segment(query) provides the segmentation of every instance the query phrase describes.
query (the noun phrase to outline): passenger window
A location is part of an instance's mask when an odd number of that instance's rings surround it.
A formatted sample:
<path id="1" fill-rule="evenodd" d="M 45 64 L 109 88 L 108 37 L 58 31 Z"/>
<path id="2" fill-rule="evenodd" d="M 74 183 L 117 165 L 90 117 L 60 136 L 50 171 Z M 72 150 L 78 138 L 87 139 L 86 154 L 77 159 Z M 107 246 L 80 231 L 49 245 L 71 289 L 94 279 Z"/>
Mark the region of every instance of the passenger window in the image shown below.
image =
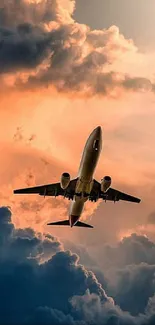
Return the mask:
<path id="1" fill-rule="evenodd" d="M 99 146 L 99 140 L 94 140 L 93 148 L 96 150 L 98 150 Z"/>

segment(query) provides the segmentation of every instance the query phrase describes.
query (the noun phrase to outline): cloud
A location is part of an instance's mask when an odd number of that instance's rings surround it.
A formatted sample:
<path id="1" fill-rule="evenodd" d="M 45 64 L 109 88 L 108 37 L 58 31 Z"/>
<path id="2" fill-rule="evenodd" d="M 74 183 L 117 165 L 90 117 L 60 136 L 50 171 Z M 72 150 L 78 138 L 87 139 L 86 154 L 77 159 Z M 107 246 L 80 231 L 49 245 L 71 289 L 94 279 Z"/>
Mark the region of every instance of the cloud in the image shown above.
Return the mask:
<path id="1" fill-rule="evenodd" d="M 137 235 L 136 233 L 123 238 L 123 239 L 114 245 L 113 246 L 106 244 L 103 247 L 102 252 L 102 256 L 104 256 L 104 269 L 123 268 L 127 265 L 138 265 L 141 263 L 146 263 L 149 265 L 154 265 L 155 263 L 155 244 L 145 236 L 141 235 Z"/>
<path id="2" fill-rule="evenodd" d="M 90 293 L 88 289 L 86 293 L 86 294 L 82 296 L 74 296 L 72 299 L 72 304 L 75 309 L 77 314 L 80 319 L 85 319 L 86 323 L 87 324 L 91 323 L 92 324 L 102 324 L 106 325 L 110 324 L 114 324 L 114 325 L 119 323 L 125 325 L 132 325 L 136 324 L 133 317 L 129 314 L 128 313 L 124 313 L 117 307 L 113 305 L 108 302 L 103 303 L 100 298 L 100 297 L 93 293 Z"/>
<path id="3" fill-rule="evenodd" d="M 133 315 L 139 315 L 140 313 L 144 313 L 148 303 L 149 298 L 153 296 L 155 291 L 155 287 L 154 283 L 155 277 L 155 265 L 151 265 L 142 263 L 138 265 L 131 265 L 116 271 L 115 276 L 116 274 L 116 282 L 113 288 L 107 288 L 107 292 L 112 295 L 116 303 L 120 306 L 123 311 L 129 311 Z"/>
<path id="4" fill-rule="evenodd" d="M 106 245 L 102 246 L 102 250 L 100 249 L 102 252 L 98 258 L 98 261 L 102 261 L 102 270 L 104 273 L 104 282 L 101 280 L 105 284 L 104 286 L 108 295 L 112 296 L 116 304 L 119 305 L 122 310 L 130 312 L 132 315 L 136 316 L 145 312 L 150 297 L 153 297 L 155 290 L 154 282 L 155 278 L 155 244 L 145 236 L 138 236 L 137 234 L 133 234 L 125 238 L 114 246 Z"/>
<path id="5" fill-rule="evenodd" d="M 0 246 L 0 290 L 4 292 L 3 298 L 0 302 L 0 323 L 7 324 L 22 324 L 26 325 L 33 324 L 59 324 L 64 325 L 68 324 L 73 325 L 101 324 L 106 325 L 112 324 L 133 325 L 151 325 L 154 319 L 154 281 L 155 265 L 142 264 L 129 266 L 118 271 L 118 281 L 113 292 L 114 299 L 108 294 L 105 291 L 93 272 L 89 270 L 83 265 L 79 263 L 79 258 L 77 254 L 73 254 L 70 250 L 65 250 L 61 242 L 55 237 L 49 234 L 43 234 L 36 232 L 30 228 L 20 229 L 13 227 L 11 211 L 6 207 L 0 207 L 0 225 L 1 229 Z M 134 317 L 129 311 L 134 314 L 133 309 L 137 307 Z M 121 308 L 114 303 L 120 303 Z M 107 285 L 107 292 L 110 291 Z M 83 250 L 80 250 L 80 256 Z"/>
<path id="6" fill-rule="evenodd" d="M 49 198 L 41 198 L 37 195 L 35 196 L 14 196 L 13 189 L 17 188 L 33 186 L 58 181 L 63 170 L 62 164 L 56 159 L 40 150 L 36 150 L 34 147 L 27 144 L 27 138 L 21 141 L 10 144 L 6 144 L 3 153 L 3 157 L 1 161 L 1 169 L 0 173 L 1 177 L 1 188 L 0 193 L 1 201 L 4 204 L 11 205 L 12 210 L 14 213 L 14 223 L 20 228 L 29 226 L 30 225 L 42 231 L 42 226 L 47 224 L 47 221 L 56 220 L 56 218 L 65 219 L 66 212 L 68 207 L 68 200 L 63 200 L 59 198 L 55 199 Z M 42 158 L 49 161 L 48 169 L 42 159 Z M 22 213 L 23 217 L 19 218 Z M 57 211 L 59 206 L 59 212 Z"/>
<path id="7" fill-rule="evenodd" d="M 77 23 L 72 17 L 75 5 L 75 1 L 50 1 L 41 0 L 38 5 L 36 2 L 27 2 L 23 0 L 17 4 L 15 0 L 13 0 L 8 3 L 3 5 L 0 12 L 1 19 L 0 34 L 0 71 L 3 83 L 7 85 L 9 89 L 35 89 L 42 87 L 54 86 L 59 92 L 76 93 L 86 96 L 102 95 L 115 97 L 125 91 L 150 91 L 154 88 L 152 82 L 146 77 L 131 76 L 126 72 L 117 71 L 114 65 L 129 54 L 134 55 L 136 60 L 138 57 L 138 50 L 131 39 L 127 40 L 119 31 L 118 26 L 112 26 L 107 29 L 99 30 L 91 30 L 89 26 Z M 8 84 L 8 72 L 12 74 L 13 81 L 11 85 Z M 17 19 L 14 18 L 14 13 L 17 13 Z"/>
<path id="8" fill-rule="evenodd" d="M 23 132 L 21 127 L 17 127 L 15 134 L 13 136 L 13 140 L 16 142 L 22 141 L 26 142 L 24 141 L 26 140 L 29 145 L 34 139 L 35 141 L 36 135 L 34 134 L 30 135 L 28 139 L 26 139 L 24 137 Z"/>
<path id="9" fill-rule="evenodd" d="M 141 90 L 145 90 L 143 91 L 148 90 L 152 90 L 152 85 L 150 80 L 145 78 L 141 78 L 135 77 L 137 78 L 131 78 L 131 77 L 126 75 L 124 80 L 123 82 L 123 86 L 127 89 L 131 90 L 132 89 L 134 91 Z"/>
<path id="10" fill-rule="evenodd" d="M 1 74 L 9 72 L 14 72 L 25 69 L 32 69 L 38 66 L 48 56 L 48 52 L 50 48 L 50 42 L 52 42 L 52 33 L 47 33 L 41 28 L 39 26 L 35 27 L 27 23 L 22 24 L 13 29 L 0 27 L 0 72 Z"/>
<path id="11" fill-rule="evenodd" d="M 78 263 L 78 256 L 68 251 L 64 251 L 61 243 L 49 234 L 42 234 L 34 232 L 32 229 L 16 229 L 11 221 L 11 212 L 5 207 L 0 207 L 0 214 L 1 234 L 0 241 L 1 245 L 0 254 L 0 287 L 5 293 L 1 302 L 0 323 L 7 324 L 25 324 L 28 318 L 31 324 L 30 319 L 35 321 L 40 314 L 42 318 L 41 324 L 50 318 L 58 322 L 59 318 L 62 318 L 60 324 L 68 320 L 72 325 L 73 321 L 72 316 L 67 316 L 70 312 L 70 306 L 69 299 L 76 293 L 82 296 L 87 289 L 98 295 L 102 301 L 112 301 L 112 299 L 108 298 L 100 283 L 97 280 L 95 276 L 91 271 L 87 271 L 84 267 Z"/>
<path id="12" fill-rule="evenodd" d="M 26 22 L 36 24 L 40 24 L 47 23 L 53 21 L 64 22 L 65 18 L 70 20 L 68 22 L 72 21 L 71 16 L 74 10 L 75 4 L 75 0 L 65 0 L 67 1 L 56 0 L 52 1 L 52 0 L 31 1 L 21 0 L 17 2 L 16 0 L 12 0 L 7 3 L 3 0 L 0 9 L 0 20 L 3 26 L 16 26 L 17 24 L 21 24 L 26 21 Z"/>
<path id="13" fill-rule="evenodd" d="M 89 292 L 88 289 L 84 296 L 74 296 L 71 301 L 74 309 L 75 308 L 74 312 L 79 319 L 85 319 L 86 324 L 90 324 L 96 325 L 94 324 L 105 325 L 115 325 L 119 324 L 126 325 L 153 325 L 155 320 L 154 311 L 154 297 L 150 299 L 148 305 L 146 309 L 146 314 L 141 314 L 136 317 L 132 316 L 127 312 L 123 312 L 117 305 L 113 305 L 108 302 L 103 303 L 97 295 Z"/>
<path id="14" fill-rule="evenodd" d="M 49 308 L 50 307 L 38 307 L 34 312 L 32 316 L 28 317 L 25 323 L 26 324 L 34 324 L 43 325 L 41 324 L 49 325 L 53 324 L 58 325 L 84 325 L 84 322 L 82 321 L 75 321 L 71 315 L 66 315 L 62 312 L 58 310 Z"/>
<path id="15" fill-rule="evenodd" d="M 148 224 L 150 224 L 154 225 L 155 223 L 155 212 L 151 212 L 149 215 L 147 220 Z"/>
<path id="16" fill-rule="evenodd" d="M 6 260 L 14 261 L 18 260 L 18 263 L 25 261 L 27 259 L 35 259 L 39 261 L 45 260 L 49 258 L 58 251 L 58 252 L 64 249 L 58 239 L 48 234 L 35 233 L 34 229 L 29 228 L 21 229 L 16 229 L 11 221 L 11 211 L 5 207 L 0 207 L 0 218 L 1 230 L 0 239 L 1 247 L 0 252 L 1 252 L 0 256 L 1 262 L 8 261 Z"/>
<path id="17" fill-rule="evenodd" d="M 154 32 L 153 23 L 154 1 L 150 0 L 147 6 L 145 0 L 138 0 L 135 2 L 134 0 L 128 1 L 118 0 L 117 2 L 105 0 L 104 1 L 100 0 L 92 1 L 94 0 L 85 0 L 85 2 L 78 0 L 76 3 L 76 8 L 74 16 L 81 23 L 85 22 L 86 23 L 93 28 L 106 28 L 111 25 L 111 21 L 112 22 L 117 25 L 126 37 L 132 37 L 141 49 L 145 51 L 149 49 L 154 49 Z M 144 22 L 148 21 L 147 22 L 147 29 Z"/>
<path id="18" fill-rule="evenodd" d="M 155 276 L 155 260 L 154 255 L 155 244 L 145 236 L 134 234 L 125 238 L 118 243 L 112 246 L 106 244 L 98 245 L 95 250 L 93 244 L 89 247 L 87 243 L 87 250 L 79 247 L 79 249 L 73 247 L 74 251 L 80 256 L 80 260 L 92 270 L 106 291 L 107 295 L 113 297 L 115 302 L 123 311 L 128 312 L 132 315 L 137 317 L 140 314 L 145 313 L 149 299 L 154 296 L 155 288 L 154 284 Z M 88 257 L 91 256 L 93 260 Z"/>

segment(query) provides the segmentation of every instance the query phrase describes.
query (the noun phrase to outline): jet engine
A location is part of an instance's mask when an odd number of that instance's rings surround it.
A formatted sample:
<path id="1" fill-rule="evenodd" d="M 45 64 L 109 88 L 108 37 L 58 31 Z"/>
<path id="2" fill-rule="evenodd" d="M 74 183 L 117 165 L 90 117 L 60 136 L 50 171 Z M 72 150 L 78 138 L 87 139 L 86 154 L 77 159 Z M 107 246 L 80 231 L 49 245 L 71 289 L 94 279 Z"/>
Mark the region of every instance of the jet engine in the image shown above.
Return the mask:
<path id="1" fill-rule="evenodd" d="M 61 179 L 61 183 L 60 181 L 61 187 L 62 189 L 66 189 L 68 186 L 70 182 L 70 174 L 65 172 L 65 173 L 62 174 Z"/>
<path id="2" fill-rule="evenodd" d="M 101 181 L 101 191 L 105 193 L 109 188 L 111 184 L 111 177 L 109 176 L 105 176 Z"/>

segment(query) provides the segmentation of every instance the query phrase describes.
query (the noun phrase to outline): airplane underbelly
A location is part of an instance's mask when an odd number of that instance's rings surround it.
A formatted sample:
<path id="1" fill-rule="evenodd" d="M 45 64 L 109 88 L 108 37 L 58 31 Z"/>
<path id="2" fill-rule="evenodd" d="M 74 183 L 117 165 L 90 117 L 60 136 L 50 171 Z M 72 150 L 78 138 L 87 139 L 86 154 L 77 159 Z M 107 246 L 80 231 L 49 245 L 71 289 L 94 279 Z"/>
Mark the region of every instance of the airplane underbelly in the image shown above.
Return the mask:
<path id="1" fill-rule="evenodd" d="M 83 193 L 83 194 L 85 193 L 90 194 L 91 191 L 93 187 L 93 180 L 89 180 L 88 178 L 88 180 L 82 177 L 78 179 L 76 186 L 75 193 Z"/>
<path id="2" fill-rule="evenodd" d="M 71 202 L 69 214 L 71 217 L 72 215 L 77 217 L 77 221 L 78 220 L 82 212 L 84 207 L 85 199 L 77 197 L 76 196 L 72 202 Z"/>
<path id="3" fill-rule="evenodd" d="M 91 181 L 93 176 L 93 174 L 95 170 L 99 156 L 99 153 L 97 152 L 87 151 L 83 156 L 80 165 L 79 172 L 78 174 L 79 178 L 84 179 L 88 181 Z"/>
<path id="4" fill-rule="evenodd" d="M 78 179 L 75 192 L 78 193 L 85 193 L 90 194 L 91 191 L 93 186 L 93 174 L 97 163 L 98 157 L 96 153 L 88 152 L 87 152 L 85 156 L 83 158 L 81 162 L 81 163 L 78 176 L 79 176 L 79 179 Z"/>

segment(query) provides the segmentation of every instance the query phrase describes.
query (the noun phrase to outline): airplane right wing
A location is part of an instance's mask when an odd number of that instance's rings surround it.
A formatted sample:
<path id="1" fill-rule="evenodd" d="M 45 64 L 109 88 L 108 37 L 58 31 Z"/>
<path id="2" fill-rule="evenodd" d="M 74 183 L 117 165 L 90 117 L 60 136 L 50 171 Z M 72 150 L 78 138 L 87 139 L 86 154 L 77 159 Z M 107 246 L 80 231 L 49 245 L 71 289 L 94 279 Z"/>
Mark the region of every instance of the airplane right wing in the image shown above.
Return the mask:
<path id="1" fill-rule="evenodd" d="M 105 193 L 101 191 L 101 185 L 98 181 L 94 180 L 94 183 L 92 191 L 90 195 L 90 200 L 95 201 L 100 198 L 106 201 L 117 201 L 121 200 L 126 201 L 138 203 L 140 203 L 141 200 L 138 198 L 125 193 L 121 192 L 118 190 L 114 189 L 110 187 Z"/>
<path id="2" fill-rule="evenodd" d="M 121 200 L 131 202 L 140 203 L 141 200 L 138 198 L 125 193 L 124 193 L 112 188 L 109 188 L 107 192 L 102 194 L 101 194 L 103 199 L 113 201 L 117 201 Z"/>

